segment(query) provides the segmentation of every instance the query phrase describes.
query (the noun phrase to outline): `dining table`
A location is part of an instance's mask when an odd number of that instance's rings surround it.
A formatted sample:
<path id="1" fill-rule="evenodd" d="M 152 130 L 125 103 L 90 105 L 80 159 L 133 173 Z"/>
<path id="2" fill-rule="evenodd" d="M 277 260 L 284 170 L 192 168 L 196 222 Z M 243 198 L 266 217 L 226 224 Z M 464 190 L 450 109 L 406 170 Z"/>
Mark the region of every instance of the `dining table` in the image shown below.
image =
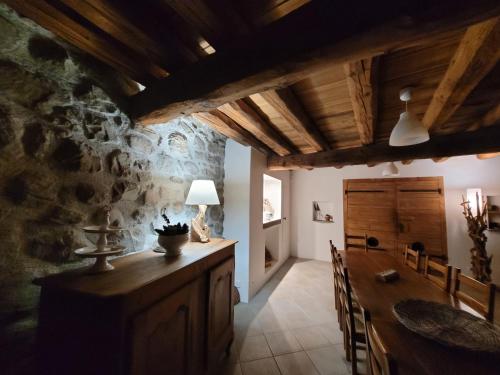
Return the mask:
<path id="1" fill-rule="evenodd" d="M 440 288 L 423 275 L 403 264 L 401 260 L 396 257 L 383 252 L 375 251 L 368 251 L 350 250 L 340 252 L 348 272 L 349 280 L 360 306 L 370 312 L 373 325 L 390 354 L 396 361 L 399 374 L 476 374 L 480 375 L 493 374 L 500 374 L 500 355 L 490 353 L 469 351 L 460 348 L 450 347 L 419 335 L 409 330 L 398 321 L 393 311 L 394 304 L 407 299 L 418 299 L 447 304 L 459 309 L 470 310 L 448 292 Z M 399 279 L 392 282 L 384 282 L 377 279 L 375 274 L 389 269 L 395 269 L 399 274 Z"/>

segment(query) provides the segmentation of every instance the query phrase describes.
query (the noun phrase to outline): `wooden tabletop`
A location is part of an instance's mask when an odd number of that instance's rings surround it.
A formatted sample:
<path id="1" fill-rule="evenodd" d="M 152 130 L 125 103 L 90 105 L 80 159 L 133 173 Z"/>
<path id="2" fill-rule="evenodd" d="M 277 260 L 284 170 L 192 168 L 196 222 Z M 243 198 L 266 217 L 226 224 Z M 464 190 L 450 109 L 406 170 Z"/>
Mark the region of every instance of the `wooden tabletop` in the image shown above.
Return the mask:
<path id="1" fill-rule="evenodd" d="M 110 297 L 124 295 L 129 293 L 166 276 L 176 276 L 172 282 L 182 282 L 183 278 L 179 277 L 180 272 L 189 276 L 202 271 L 228 255 L 222 252 L 237 242 L 214 237 L 207 243 L 191 242 L 184 247 L 181 255 L 177 257 L 165 257 L 164 254 L 153 252 L 152 249 L 120 257 L 110 261 L 116 269 L 112 271 L 99 274 L 85 274 L 85 269 L 78 269 L 57 274 L 36 280 L 41 287 L 60 289 L 101 297 Z"/>
<path id="2" fill-rule="evenodd" d="M 355 291 L 360 305 L 369 310 L 371 314 L 374 326 L 392 355 L 397 361 L 399 374 L 500 374 L 500 356 L 483 353 L 475 353 L 450 348 L 428 339 L 422 337 L 410 331 L 397 321 L 392 311 L 394 304 L 404 299 L 413 298 L 449 304 L 458 308 L 468 309 L 450 295 L 436 286 L 420 274 L 405 266 L 397 259 L 389 255 L 377 252 L 347 251 L 342 254 L 348 269 L 350 282 Z M 400 275 L 400 279 L 392 283 L 384 283 L 376 280 L 376 273 L 391 268 L 397 270 Z"/>

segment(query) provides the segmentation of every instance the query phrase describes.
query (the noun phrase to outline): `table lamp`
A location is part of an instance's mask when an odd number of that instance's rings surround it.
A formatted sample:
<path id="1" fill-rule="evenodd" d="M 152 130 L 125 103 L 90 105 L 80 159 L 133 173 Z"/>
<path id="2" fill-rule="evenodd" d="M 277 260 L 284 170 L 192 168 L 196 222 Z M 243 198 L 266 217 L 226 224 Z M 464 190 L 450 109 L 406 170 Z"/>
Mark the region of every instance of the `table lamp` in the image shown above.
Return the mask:
<path id="1" fill-rule="evenodd" d="M 198 205 L 199 211 L 196 217 L 191 220 L 191 240 L 195 242 L 202 242 L 204 243 L 209 242 L 210 230 L 205 222 L 205 213 L 208 205 L 216 205 L 220 204 L 217 194 L 214 182 L 211 180 L 193 180 L 185 202 L 186 205 Z"/>

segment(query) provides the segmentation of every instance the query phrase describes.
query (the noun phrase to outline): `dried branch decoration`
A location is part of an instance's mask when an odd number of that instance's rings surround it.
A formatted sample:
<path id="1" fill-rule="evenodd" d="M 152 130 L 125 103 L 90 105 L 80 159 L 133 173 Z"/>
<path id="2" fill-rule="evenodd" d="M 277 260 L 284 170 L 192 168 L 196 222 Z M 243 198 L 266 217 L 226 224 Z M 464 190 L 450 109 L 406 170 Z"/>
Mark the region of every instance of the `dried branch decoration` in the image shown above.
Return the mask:
<path id="1" fill-rule="evenodd" d="M 477 210 L 475 216 L 472 212 L 470 201 L 466 200 L 462 195 L 462 203 L 460 204 L 463 208 L 463 214 L 467 222 L 468 228 L 468 233 L 473 242 L 474 247 L 470 249 L 471 255 L 471 270 L 475 279 L 481 282 L 491 282 L 491 266 L 492 256 L 487 256 L 486 246 L 487 238 L 484 232 L 487 228 L 486 217 L 486 203 L 481 204 L 478 193 L 476 193 Z"/>

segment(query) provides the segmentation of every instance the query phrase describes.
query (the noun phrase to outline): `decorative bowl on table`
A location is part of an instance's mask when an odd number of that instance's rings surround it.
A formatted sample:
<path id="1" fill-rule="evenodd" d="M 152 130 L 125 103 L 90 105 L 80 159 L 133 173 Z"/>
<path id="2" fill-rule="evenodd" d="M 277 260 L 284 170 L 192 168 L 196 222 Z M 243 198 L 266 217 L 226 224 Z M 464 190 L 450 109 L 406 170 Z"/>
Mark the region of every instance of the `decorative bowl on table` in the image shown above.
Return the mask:
<path id="1" fill-rule="evenodd" d="M 496 353 L 500 353 L 500 328 L 488 322 L 465 311 L 457 309 L 450 305 L 415 299 L 408 299 L 399 302 L 393 306 L 393 311 L 396 318 L 408 329 L 418 334 L 447 346 L 460 348 L 472 351 Z"/>
<path id="2" fill-rule="evenodd" d="M 165 256 L 177 256 L 181 254 L 183 248 L 189 240 L 189 232 L 184 234 L 172 235 L 158 235 L 158 241 L 159 245 L 165 250 Z"/>
<path id="3" fill-rule="evenodd" d="M 159 236 L 158 241 L 159 245 L 166 251 L 158 250 L 154 250 L 157 252 L 164 252 L 166 256 L 176 256 L 180 255 L 182 251 L 182 247 L 189 241 L 189 227 L 185 224 L 181 225 L 180 222 L 172 226 L 169 219 L 163 210 L 161 215 L 165 221 L 166 221 L 167 225 L 163 225 L 163 229 L 155 229 Z"/>

